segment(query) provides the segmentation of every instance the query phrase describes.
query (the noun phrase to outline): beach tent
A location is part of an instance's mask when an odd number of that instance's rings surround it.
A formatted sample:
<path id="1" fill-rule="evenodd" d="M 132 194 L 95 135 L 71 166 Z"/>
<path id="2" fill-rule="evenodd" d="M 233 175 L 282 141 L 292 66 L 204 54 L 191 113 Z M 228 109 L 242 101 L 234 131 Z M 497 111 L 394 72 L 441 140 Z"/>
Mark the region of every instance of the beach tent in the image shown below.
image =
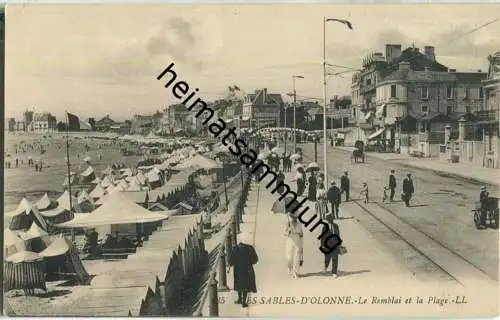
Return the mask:
<path id="1" fill-rule="evenodd" d="M 94 189 L 90 192 L 90 197 L 91 197 L 95 199 L 102 198 L 100 197 L 104 196 L 106 191 L 105 190 L 102 186 L 101 184 L 97 184 Z"/>
<path id="2" fill-rule="evenodd" d="M 57 207 L 57 202 L 52 200 L 48 197 L 47 193 L 45 193 L 43 197 L 36 203 L 36 205 L 39 210 L 39 211 L 43 211 L 53 209 Z"/>
<path id="3" fill-rule="evenodd" d="M 24 240 L 19 237 L 18 232 L 13 231 L 9 229 L 4 229 L 4 258 L 6 258 L 13 254 L 26 250 L 26 245 Z"/>
<path id="4" fill-rule="evenodd" d="M 138 172 L 136 176 L 137 180 L 139 181 L 140 185 L 144 185 L 146 182 L 146 177 L 142 172 Z"/>
<path id="5" fill-rule="evenodd" d="M 71 185 L 77 184 L 78 182 L 78 175 L 76 173 L 72 172 L 70 172 L 70 181 Z M 63 186 L 68 186 L 68 175 L 67 176 L 66 174 L 65 179 L 63 183 Z"/>
<path id="6" fill-rule="evenodd" d="M 64 237 L 61 237 L 56 239 L 43 251 L 39 254 L 46 262 L 46 271 L 49 278 L 59 277 L 60 274 L 65 274 L 70 275 L 81 284 L 88 284 L 90 281 L 90 277 L 85 268 L 78 254 L 78 252 L 72 243 Z"/>
<path id="7" fill-rule="evenodd" d="M 41 229 L 37 224 L 33 222 L 29 230 L 25 232 L 20 232 L 19 235 L 20 238 L 25 241 L 26 249 L 27 247 L 30 251 L 38 253 L 44 250 L 50 242 L 50 239 L 48 233 Z"/>
<path id="8" fill-rule="evenodd" d="M 113 185 L 113 182 L 111 178 L 109 177 L 111 176 L 105 176 L 102 181 L 101 184 L 102 187 L 107 188 L 111 185 Z"/>
<path id="9" fill-rule="evenodd" d="M 91 183 L 96 177 L 93 167 L 89 166 L 84 172 L 80 173 L 81 178 L 79 182 L 80 183 L 84 184 L 87 183 Z"/>
<path id="10" fill-rule="evenodd" d="M 121 169 L 120 171 L 122 175 L 123 176 L 127 177 L 128 176 L 132 176 L 133 174 L 132 170 L 129 168 L 124 168 L 126 169 Z"/>
<path id="11" fill-rule="evenodd" d="M 63 207 L 57 207 L 57 208 L 41 212 L 40 213 L 46 220 L 48 222 L 51 224 L 63 223 L 72 219 L 74 215 L 73 212 Z M 76 204 L 77 208 L 78 209 L 78 204 L 77 206 Z M 75 210 L 75 211 L 79 211 L 80 210 Z"/>
<path id="12" fill-rule="evenodd" d="M 124 191 L 128 189 L 129 185 L 126 181 L 127 180 L 120 180 L 117 185 L 118 186 L 122 188 L 123 190 L 121 191 Z"/>
<path id="13" fill-rule="evenodd" d="M 146 176 L 147 180 L 151 186 L 151 187 L 155 188 L 161 186 L 162 182 L 160 177 L 156 171 L 152 170 L 146 174 Z"/>
<path id="14" fill-rule="evenodd" d="M 186 160 L 175 167 L 177 169 L 196 169 L 194 170 L 203 169 L 211 169 L 220 168 L 223 166 L 222 165 L 214 160 L 213 160 L 202 155 L 196 155 L 191 158 Z"/>
<path id="15" fill-rule="evenodd" d="M 7 292 L 11 290 L 24 290 L 30 292 L 37 288 L 46 291 L 46 285 L 43 259 L 37 253 L 26 251 L 22 251 L 12 255 L 5 259 L 4 272 L 3 278 L 4 292 Z"/>
<path id="16" fill-rule="evenodd" d="M 114 171 L 113 170 L 109 165 L 103 172 L 102 170 L 103 175 L 112 175 Z"/>
<path id="17" fill-rule="evenodd" d="M 80 205 L 86 202 L 90 202 L 90 204 L 93 204 L 93 200 L 91 196 L 84 190 L 82 190 L 78 196 L 77 201 L 78 204 Z"/>
<path id="18" fill-rule="evenodd" d="M 23 198 L 20 204 L 16 210 L 5 214 L 10 220 L 10 229 L 14 231 L 17 230 L 22 230 L 30 228 L 33 222 L 36 222 L 43 230 L 47 230 L 47 226 L 44 219 L 40 214 L 36 206 L 33 206 L 30 202 Z"/>
<path id="19" fill-rule="evenodd" d="M 102 180 L 98 177 L 91 182 L 93 184 L 101 184 Z"/>
<path id="20" fill-rule="evenodd" d="M 160 214 L 151 212 L 133 202 L 125 193 L 115 192 L 115 193 L 108 195 L 102 206 L 96 209 L 92 214 L 86 215 L 80 215 L 72 220 L 58 225 L 56 226 L 63 228 L 92 228 L 105 225 L 107 225 L 141 223 L 154 222 L 165 220 L 167 216 Z"/>
<path id="21" fill-rule="evenodd" d="M 129 186 L 127 190 L 128 191 L 141 191 L 141 187 L 138 181 L 136 180 L 138 179 L 133 179 L 129 184 Z"/>

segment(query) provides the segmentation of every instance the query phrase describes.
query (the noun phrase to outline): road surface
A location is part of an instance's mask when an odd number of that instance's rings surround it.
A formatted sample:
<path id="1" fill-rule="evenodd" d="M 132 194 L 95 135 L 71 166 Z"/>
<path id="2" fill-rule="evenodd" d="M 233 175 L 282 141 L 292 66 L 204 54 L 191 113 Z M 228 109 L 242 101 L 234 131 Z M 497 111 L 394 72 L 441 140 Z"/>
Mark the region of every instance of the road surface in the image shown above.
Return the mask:
<path id="1" fill-rule="evenodd" d="M 349 171 L 352 198 L 359 199 L 359 192 L 362 182 L 368 182 L 371 203 L 365 206 L 366 214 L 360 217 L 360 222 L 380 240 L 392 249 L 393 253 L 406 263 L 408 268 L 428 279 L 452 277 L 463 279 L 464 275 L 450 270 L 450 264 L 459 263 L 470 266 L 469 277 L 480 276 L 498 282 L 498 230 L 491 229 L 477 230 L 474 225 L 471 210 L 474 204 L 478 199 L 480 186 L 464 179 L 440 176 L 430 171 L 419 169 L 408 169 L 396 163 L 367 156 L 366 163 L 350 164 L 350 153 L 339 149 L 328 147 L 328 160 L 329 182 L 334 178 L 338 184 L 343 171 Z M 382 204 L 383 185 L 388 185 L 389 170 L 394 168 L 398 186 L 395 199 L 400 200 L 402 181 L 407 172 L 412 173 L 415 189 L 415 194 L 408 209 L 401 201 Z M 425 256 L 437 247 L 447 252 L 444 258 L 442 253 L 436 266 L 426 262 L 430 259 L 421 259 L 415 251 L 420 249 Z M 306 162 L 314 160 L 314 144 L 301 145 Z M 321 144 L 318 148 L 318 164 L 323 166 Z M 490 194 L 496 195 L 500 193 L 498 189 L 490 190 Z"/>

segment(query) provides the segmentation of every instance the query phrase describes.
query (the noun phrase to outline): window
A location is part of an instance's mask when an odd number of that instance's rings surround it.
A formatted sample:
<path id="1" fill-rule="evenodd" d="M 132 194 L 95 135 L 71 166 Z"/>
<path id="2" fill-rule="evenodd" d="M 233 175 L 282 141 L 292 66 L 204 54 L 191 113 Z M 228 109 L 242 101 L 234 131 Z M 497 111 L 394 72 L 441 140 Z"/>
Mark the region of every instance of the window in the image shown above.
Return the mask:
<path id="1" fill-rule="evenodd" d="M 428 87 L 422 87 L 421 90 L 421 98 L 424 99 L 428 99 L 429 97 L 429 92 Z"/>
<path id="2" fill-rule="evenodd" d="M 371 78 L 370 78 L 366 80 L 366 85 L 371 85 Z"/>
<path id="3" fill-rule="evenodd" d="M 391 85 L 391 96 L 389 97 L 394 98 L 398 97 L 397 96 L 397 90 L 396 85 Z"/>
<path id="4" fill-rule="evenodd" d="M 423 113 L 427 113 L 428 111 L 428 106 L 422 106 L 421 108 Z"/>
<path id="5" fill-rule="evenodd" d="M 482 99 L 484 98 L 484 95 L 483 88 L 479 88 L 479 98 Z"/>
<path id="6" fill-rule="evenodd" d="M 454 96 L 454 88 L 450 87 L 449 86 L 446 90 L 447 96 L 448 99 L 452 99 Z"/>
<path id="7" fill-rule="evenodd" d="M 465 108 L 465 112 L 468 113 L 472 112 L 469 110 L 471 110 L 470 106 L 466 106 Z"/>

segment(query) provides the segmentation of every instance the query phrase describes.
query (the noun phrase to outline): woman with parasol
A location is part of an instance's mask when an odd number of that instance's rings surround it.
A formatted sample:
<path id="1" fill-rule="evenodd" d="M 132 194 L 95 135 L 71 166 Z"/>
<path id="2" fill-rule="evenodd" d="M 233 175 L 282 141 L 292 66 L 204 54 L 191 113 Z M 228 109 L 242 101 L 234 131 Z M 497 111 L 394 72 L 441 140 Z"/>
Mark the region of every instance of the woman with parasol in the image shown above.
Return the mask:
<path id="1" fill-rule="evenodd" d="M 288 270 L 288 274 L 293 276 L 294 279 L 298 278 L 298 274 L 299 268 L 303 263 L 303 232 L 301 223 L 299 223 L 297 216 L 293 213 L 291 213 L 288 219 L 285 230 L 285 235 L 287 238 L 286 242 L 285 253 L 287 261 Z"/>
<path id="2" fill-rule="evenodd" d="M 305 191 L 305 187 L 306 183 L 305 184 L 306 175 L 303 167 L 302 166 L 298 166 L 296 170 L 296 174 L 295 178 L 290 181 L 295 181 L 297 185 L 297 196 L 302 196 L 303 192 Z"/>

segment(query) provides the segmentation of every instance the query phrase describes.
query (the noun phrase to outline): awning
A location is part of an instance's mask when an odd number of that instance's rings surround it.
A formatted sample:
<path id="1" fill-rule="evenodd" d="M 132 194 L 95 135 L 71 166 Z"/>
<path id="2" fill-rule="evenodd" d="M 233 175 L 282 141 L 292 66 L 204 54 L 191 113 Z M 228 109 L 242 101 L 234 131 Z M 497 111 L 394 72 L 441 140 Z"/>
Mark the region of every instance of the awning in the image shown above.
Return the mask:
<path id="1" fill-rule="evenodd" d="M 370 111 L 365 115 L 364 119 L 366 120 L 369 120 L 372 115 L 372 111 Z"/>
<path id="2" fill-rule="evenodd" d="M 371 140 L 376 138 L 380 136 L 385 130 L 385 128 L 382 128 L 378 130 L 374 133 L 368 137 L 368 140 Z"/>
<path id="3" fill-rule="evenodd" d="M 381 106 L 377 107 L 376 112 L 375 114 L 377 118 L 380 118 L 384 116 L 386 104 L 382 104 Z"/>

